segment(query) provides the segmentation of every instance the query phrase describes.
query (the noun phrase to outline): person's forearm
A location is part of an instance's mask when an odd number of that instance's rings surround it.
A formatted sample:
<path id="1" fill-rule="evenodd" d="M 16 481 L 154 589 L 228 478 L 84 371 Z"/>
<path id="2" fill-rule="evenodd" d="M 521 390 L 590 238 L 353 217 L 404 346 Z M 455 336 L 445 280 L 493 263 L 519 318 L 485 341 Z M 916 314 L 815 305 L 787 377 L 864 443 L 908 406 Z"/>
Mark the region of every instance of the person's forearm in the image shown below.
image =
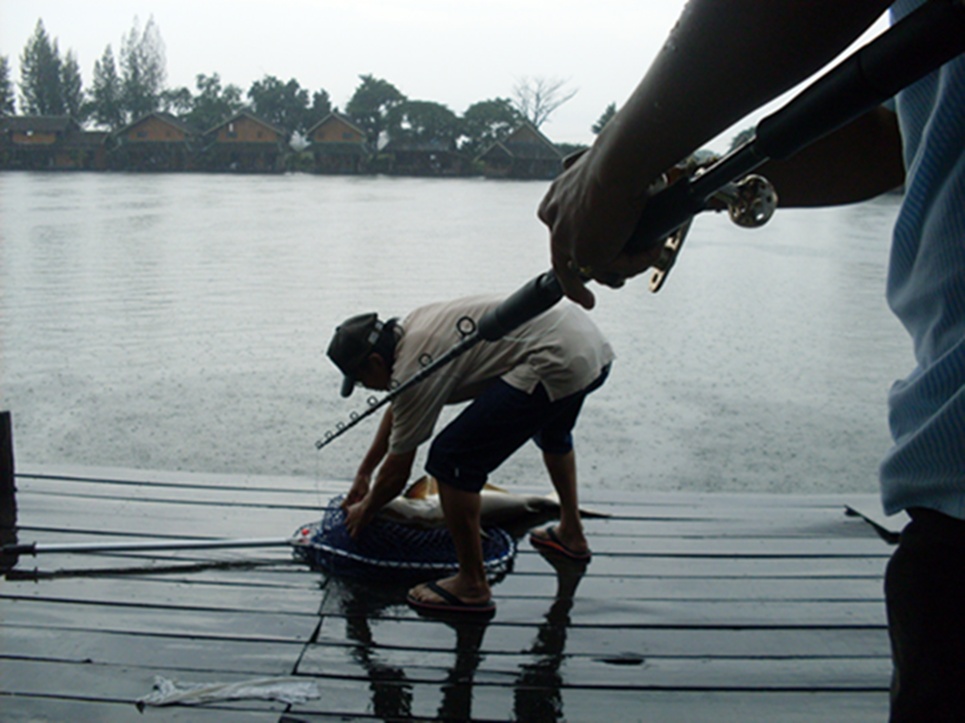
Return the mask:
<path id="1" fill-rule="evenodd" d="M 900 133 L 895 114 L 883 107 L 879 107 L 825 138 L 820 140 L 786 160 L 768 162 L 756 171 L 770 181 L 776 190 L 780 207 L 807 207 L 845 204 L 866 200 L 901 186 L 904 180 L 904 168 Z"/>
<path id="2" fill-rule="evenodd" d="M 590 153 L 594 176 L 603 187 L 629 186 L 642 196 L 659 175 L 757 108 L 802 81 L 833 59 L 861 34 L 889 6 L 889 0 L 820 1 L 794 2 L 786 0 L 691 0 L 656 59 L 625 105 L 600 133 Z"/>
<path id="3" fill-rule="evenodd" d="M 389 406 L 383 415 L 372 443 L 361 463 L 357 475 L 370 476 L 378 467 L 387 454 L 393 419 L 391 406 Z"/>
<path id="4" fill-rule="evenodd" d="M 369 494 L 366 504 L 372 512 L 376 512 L 402 493 L 406 483 L 409 478 L 415 454 L 415 450 L 399 454 L 388 454 L 380 468 L 375 482 Z"/>

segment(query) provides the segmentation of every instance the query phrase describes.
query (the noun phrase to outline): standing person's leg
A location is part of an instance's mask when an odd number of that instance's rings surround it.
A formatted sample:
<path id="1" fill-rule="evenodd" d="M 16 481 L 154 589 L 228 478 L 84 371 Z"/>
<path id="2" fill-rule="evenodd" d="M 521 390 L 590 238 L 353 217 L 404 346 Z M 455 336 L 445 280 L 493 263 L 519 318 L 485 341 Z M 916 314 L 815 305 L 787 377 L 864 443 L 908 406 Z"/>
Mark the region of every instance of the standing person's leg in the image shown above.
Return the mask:
<path id="1" fill-rule="evenodd" d="M 560 502 L 560 521 L 556 526 L 532 533 L 532 539 L 537 540 L 548 540 L 552 542 L 551 532 L 566 549 L 577 556 L 589 555 L 589 547 L 585 536 L 579 511 L 575 454 L 571 448 L 568 452 L 558 453 L 543 451 L 544 463 Z"/>
<path id="2" fill-rule="evenodd" d="M 902 532 L 901 540 L 888 565 L 885 578 L 885 587 L 894 669 L 892 685 L 891 723 L 914 721 L 944 722 L 960 721 L 965 713 L 965 574 L 965 522 L 928 509 L 913 509 L 908 511 L 912 519 Z"/>
<path id="3" fill-rule="evenodd" d="M 410 602 L 441 606 L 448 604 L 454 610 L 462 603 L 473 605 L 489 602 L 491 592 L 485 572 L 482 548 L 479 493 L 491 472 L 535 434 L 543 422 L 545 411 L 549 404 L 545 394 L 528 394 L 498 380 L 488 386 L 469 406 L 440 432 L 431 445 L 425 470 L 438 481 L 443 512 L 456 550 L 459 569 L 455 576 L 418 586 L 409 591 Z"/>
<path id="4" fill-rule="evenodd" d="M 560 521 L 557 525 L 533 532 L 529 540 L 538 547 L 548 548 L 577 559 L 589 559 L 590 553 L 579 511 L 576 462 L 572 432 L 575 427 L 586 396 L 602 386 L 610 372 L 607 366 L 595 381 L 584 390 L 554 404 L 555 412 L 534 438 L 543 453 L 544 463 L 560 502 Z"/>
<path id="5" fill-rule="evenodd" d="M 466 603 L 487 600 L 490 592 L 484 569 L 479 514 L 479 493 L 491 473 L 527 441 L 535 436 L 549 456 L 543 455 L 553 484 L 567 508 L 566 514 L 571 531 L 576 524 L 582 533 L 576 496 L 576 470 L 572 447 L 571 432 L 586 394 L 601 385 L 606 377 L 608 369 L 588 389 L 557 402 L 551 402 L 542 385 L 529 395 L 499 380 L 492 383 L 436 437 L 431 446 L 425 470 L 439 481 L 444 514 L 457 551 L 459 570 L 456 576 L 414 588 L 410 592 L 410 600 L 419 603 L 438 603 L 449 594 Z"/>
<path id="6" fill-rule="evenodd" d="M 410 599 L 426 603 L 451 603 L 440 590 L 447 592 L 463 603 L 469 605 L 482 605 L 490 602 L 491 592 L 484 569 L 480 522 L 480 496 L 478 492 L 466 491 L 441 483 L 438 490 L 447 526 L 454 544 L 459 567 L 456 575 L 428 584 L 417 586 L 409 592 Z"/>

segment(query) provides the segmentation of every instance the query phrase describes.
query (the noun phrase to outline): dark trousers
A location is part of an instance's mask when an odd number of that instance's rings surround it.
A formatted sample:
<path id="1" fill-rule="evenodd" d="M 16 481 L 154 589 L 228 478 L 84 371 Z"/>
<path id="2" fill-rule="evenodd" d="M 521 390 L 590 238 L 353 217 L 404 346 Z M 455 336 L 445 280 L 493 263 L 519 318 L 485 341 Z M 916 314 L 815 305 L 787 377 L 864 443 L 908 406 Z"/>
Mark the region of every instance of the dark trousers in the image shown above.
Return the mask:
<path id="1" fill-rule="evenodd" d="M 565 454 L 573 448 L 572 434 L 586 396 L 603 385 L 609 372 L 609 366 L 585 389 L 552 402 L 541 384 L 530 394 L 512 387 L 500 379 L 495 380 L 435 438 L 430 448 L 425 469 L 440 482 L 465 491 L 477 492 L 482 489 L 489 475 L 530 438 L 545 452 L 551 454 Z"/>
<path id="2" fill-rule="evenodd" d="M 902 531 L 899 545 L 888 564 L 885 577 L 885 591 L 894 668 L 891 701 L 891 723 L 965 721 L 965 522 L 931 510 L 914 508 L 908 511 L 912 521 Z"/>

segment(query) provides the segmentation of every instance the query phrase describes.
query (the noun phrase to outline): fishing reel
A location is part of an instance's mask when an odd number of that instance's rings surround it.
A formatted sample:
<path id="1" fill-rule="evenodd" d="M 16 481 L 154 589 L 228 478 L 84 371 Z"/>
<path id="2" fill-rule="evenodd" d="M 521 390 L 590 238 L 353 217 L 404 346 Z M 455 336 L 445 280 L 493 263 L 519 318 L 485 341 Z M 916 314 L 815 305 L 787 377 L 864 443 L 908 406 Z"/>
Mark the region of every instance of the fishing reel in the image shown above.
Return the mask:
<path id="1" fill-rule="evenodd" d="M 719 211 L 726 209 L 732 222 L 744 228 L 758 228 L 769 221 L 777 207 L 778 197 L 773 185 L 765 178 L 756 174 L 751 174 L 738 181 L 725 184 L 713 193 L 702 206 L 707 209 Z M 654 269 L 649 286 L 651 292 L 656 293 L 661 289 L 680 252 L 693 220 L 693 216 L 664 239 L 659 256 L 652 265 Z M 698 165 L 688 161 L 674 169 L 675 182 L 688 182 L 680 176 L 698 179 L 707 167 L 716 162 L 716 158 L 709 162 Z M 668 184 L 666 175 L 654 191 L 664 190 Z"/>

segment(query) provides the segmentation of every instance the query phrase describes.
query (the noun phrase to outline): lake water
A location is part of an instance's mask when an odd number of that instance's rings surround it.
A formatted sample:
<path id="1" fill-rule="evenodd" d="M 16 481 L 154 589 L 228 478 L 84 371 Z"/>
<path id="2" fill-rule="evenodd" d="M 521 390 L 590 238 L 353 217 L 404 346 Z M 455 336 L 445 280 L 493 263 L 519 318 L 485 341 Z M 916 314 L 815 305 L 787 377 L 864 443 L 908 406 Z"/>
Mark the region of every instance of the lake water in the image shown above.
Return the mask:
<path id="1" fill-rule="evenodd" d="M 339 375 L 323 354 L 336 323 L 362 310 L 402 316 L 414 305 L 470 293 L 509 293 L 549 266 L 546 232 L 534 216 L 545 182 L 334 177 L 1 173 L 0 195 L 0 407 L 13 413 L 16 458 L 20 465 L 71 465 L 350 479 L 373 434 L 377 414 L 319 452 L 313 442 L 366 403 L 361 393 L 343 401 L 338 394 Z M 740 230 L 721 215 L 705 214 L 695 222 L 683 253 L 664 290 L 653 296 L 642 278 L 617 291 L 599 288 L 595 317 L 619 355 L 609 382 L 586 403 L 576 434 L 581 483 L 585 489 L 811 492 L 876 491 L 878 461 L 887 449 L 886 390 L 911 364 L 910 344 L 882 300 L 889 233 L 900 200 L 887 196 L 865 204 L 821 211 L 780 211 L 763 230 Z M 493 476 L 498 484 L 544 485 L 539 454 L 530 444 Z"/>

